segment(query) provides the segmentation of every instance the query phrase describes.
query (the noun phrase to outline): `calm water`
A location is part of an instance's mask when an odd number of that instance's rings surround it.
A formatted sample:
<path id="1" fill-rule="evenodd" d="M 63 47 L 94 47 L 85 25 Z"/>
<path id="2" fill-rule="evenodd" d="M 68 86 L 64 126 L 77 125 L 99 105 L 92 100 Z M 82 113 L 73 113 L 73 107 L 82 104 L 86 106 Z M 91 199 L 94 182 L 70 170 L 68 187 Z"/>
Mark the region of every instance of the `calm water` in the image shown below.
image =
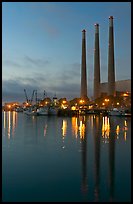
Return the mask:
<path id="1" fill-rule="evenodd" d="M 28 116 L 22 113 L 8 112 L 3 112 L 2 115 L 2 171 L 2 193 L 3 201 L 45 201 L 43 202 L 50 201 L 57 202 L 66 201 L 70 202 L 101 201 L 131 201 L 131 118 L 119 117 L 106 117 L 89 115 L 85 117 L 84 116 L 76 117 L 68 117 Z"/>

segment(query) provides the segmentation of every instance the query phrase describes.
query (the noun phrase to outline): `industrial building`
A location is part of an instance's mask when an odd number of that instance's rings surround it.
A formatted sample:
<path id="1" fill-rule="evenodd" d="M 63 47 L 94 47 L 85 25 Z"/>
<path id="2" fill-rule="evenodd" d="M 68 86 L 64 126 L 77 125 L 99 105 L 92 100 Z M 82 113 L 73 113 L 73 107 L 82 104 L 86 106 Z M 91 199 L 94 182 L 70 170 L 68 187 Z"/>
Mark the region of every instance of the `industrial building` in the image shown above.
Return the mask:
<path id="1" fill-rule="evenodd" d="M 127 79 L 129 80 L 120 80 L 115 82 L 115 85 L 116 93 L 125 93 L 123 92 L 127 93 L 127 91 L 130 95 L 131 91 L 131 79 Z M 108 82 L 103 82 L 105 83 L 101 83 L 100 86 L 100 91 L 101 95 L 105 95 L 103 94 L 107 95 L 108 91 Z"/>

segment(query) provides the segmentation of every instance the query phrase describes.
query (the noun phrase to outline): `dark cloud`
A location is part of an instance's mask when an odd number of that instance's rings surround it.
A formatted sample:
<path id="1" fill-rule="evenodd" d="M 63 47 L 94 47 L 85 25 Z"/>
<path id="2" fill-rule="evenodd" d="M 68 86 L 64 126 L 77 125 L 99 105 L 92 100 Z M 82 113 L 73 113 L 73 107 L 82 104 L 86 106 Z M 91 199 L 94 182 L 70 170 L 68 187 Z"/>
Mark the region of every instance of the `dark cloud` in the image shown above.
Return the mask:
<path id="1" fill-rule="evenodd" d="M 43 67 L 49 64 L 50 62 L 48 60 L 38 59 L 32 58 L 26 55 L 24 59 L 25 59 L 26 63 L 30 63 L 29 64 L 34 66 Z"/>
<path id="2" fill-rule="evenodd" d="M 22 67 L 20 64 L 11 60 L 4 60 L 3 63 L 3 65 L 17 67 Z"/>
<path id="3" fill-rule="evenodd" d="M 10 100 L 17 100 L 17 96 L 19 100 L 23 101 L 25 100 L 24 89 L 26 89 L 29 96 L 30 97 L 34 89 L 38 91 L 38 97 L 42 97 L 44 89 L 46 91 L 49 97 L 54 97 L 52 96 L 56 93 L 59 98 L 63 97 L 67 97 L 69 99 L 76 97 L 80 97 L 80 66 L 82 66 L 78 63 L 68 64 L 68 69 L 64 71 L 63 70 L 52 74 L 52 72 L 49 74 L 45 72 L 43 74 L 36 72 L 31 72 L 33 73 L 29 76 L 23 77 L 20 76 L 13 79 L 7 80 L 3 80 L 2 85 L 3 95 L 3 99 L 4 101 L 10 98 Z M 92 80 L 88 80 L 88 91 L 89 95 L 92 95 Z"/>
<path id="4" fill-rule="evenodd" d="M 25 100 L 24 89 L 28 90 L 27 91 L 27 94 L 30 98 L 32 93 L 32 92 L 34 89 L 38 91 L 38 97 L 41 97 L 43 93 L 44 89 L 46 91 L 49 97 L 51 97 L 56 93 L 58 97 L 69 97 L 67 98 L 79 96 L 79 84 L 74 83 L 67 80 L 58 81 L 58 78 L 57 81 L 59 83 L 55 83 L 54 77 L 53 79 L 51 76 L 51 82 L 48 83 L 49 79 L 44 80 L 44 78 L 38 75 L 36 78 L 22 78 L 20 77 L 13 80 L 3 80 L 2 84 L 2 88 L 3 92 L 2 93 L 3 101 L 14 100 L 18 100 L 23 101 Z"/>
<path id="5" fill-rule="evenodd" d="M 14 102 L 14 100 L 19 101 L 25 101 L 25 96 L 24 89 L 26 89 L 28 97 L 30 100 L 33 90 L 38 90 L 39 97 L 40 97 L 42 93 L 40 92 L 44 90 L 41 90 L 41 87 L 41 86 L 37 79 L 27 78 L 27 79 L 19 77 L 20 78 L 17 78 L 13 80 L 3 80 L 2 85 L 2 100 L 5 101 L 9 101 L 13 100 Z"/>

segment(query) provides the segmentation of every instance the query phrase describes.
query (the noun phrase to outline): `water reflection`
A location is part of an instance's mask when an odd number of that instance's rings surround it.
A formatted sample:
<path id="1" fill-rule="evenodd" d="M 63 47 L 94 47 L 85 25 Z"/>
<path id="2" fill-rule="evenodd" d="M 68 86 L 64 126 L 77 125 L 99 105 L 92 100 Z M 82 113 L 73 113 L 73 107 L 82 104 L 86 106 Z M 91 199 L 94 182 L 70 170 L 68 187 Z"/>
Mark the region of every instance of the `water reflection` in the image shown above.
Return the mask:
<path id="1" fill-rule="evenodd" d="M 67 132 L 67 120 L 63 119 L 62 124 L 62 136 L 65 137 Z"/>
<path id="2" fill-rule="evenodd" d="M 116 127 L 116 131 L 117 139 L 120 132 L 120 126 L 118 124 Z"/>
<path id="3" fill-rule="evenodd" d="M 91 116 L 87 117 L 83 116 L 77 117 L 79 118 L 73 117 L 72 120 L 72 132 L 75 136 L 75 138 L 80 137 L 81 146 L 82 152 L 81 150 L 82 160 L 82 183 L 81 188 L 83 193 L 87 195 L 88 191 L 87 174 L 87 138 L 89 135 L 87 131 L 87 128 L 92 128 L 93 130 L 94 146 L 94 201 L 99 203 L 100 199 L 100 162 L 101 152 L 100 154 L 101 139 L 103 140 L 105 144 L 107 143 L 108 152 L 109 156 L 108 161 L 109 168 L 108 171 L 109 197 L 109 201 L 112 201 L 111 202 L 115 200 L 114 191 L 115 193 L 115 144 L 116 138 L 118 139 L 120 135 L 124 134 L 124 139 L 126 142 L 126 136 L 128 128 L 127 120 L 123 118 L 117 119 L 119 118 L 105 116 L 101 118 L 100 116 L 94 116 L 96 117 Z"/>
<path id="4" fill-rule="evenodd" d="M 11 112 L 9 110 L 8 115 L 8 139 L 10 139 L 10 135 L 11 127 L 11 117 L 10 119 Z"/>
<path id="5" fill-rule="evenodd" d="M 23 129 L 24 133 L 23 131 L 24 139 L 23 137 L 24 141 L 24 144 L 30 146 L 39 144 L 38 143 L 38 138 L 40 135 L 40 128 L 38 126 L 38 118 L 34 116 L 29 117 L 28 115 L 23 115 L 25 119 L 24 122 L 24 126 L 25 128 Z M 42 126 L 43 127 L 43 123 Z M 43 130 L 43 128 L 41 129 Z"/>
<path id="6" fill-rule="evenodd" d="M 78 121 L 77 117 L 72 117 L 72 135 L 74 135 L 77 139 L 78 135 L 78 129 L 79 129 L 78 125 Z"/>
<path id="7" fill-rule="evenodd" d="M 6 127 L 6 112 L 4 110 L 4 115 L 3 118 L 4 116 L 3 122 L 4 120 L 4 131 Z"/>
<path id="8" fill-rule="evenodd" d="M 110 132 L 110 124 L 109 117 L 105 116 L 104 118 L 103 116 L 102 130 L 102 137 L 105 138 L 105 141 L 107 144 L 109 136 Z"/>
<path id="9" fill-rule="evenodd" d="M 95 117 L 93 121 L 94 127 L 94 150 L 95 154 L 94 165 L 95 184 L 94 189 L 94 201 L 97 202 L 99 201 L 100 189 L 100 185 L 99 187 L 100 183 L 100 143 L 101 133 L 100 128 L 101 130 L 100 118 L 98 117 L 97 116 L 95 120 Z M 105 127 L 102 126 L 102 137 L 103 135 L 103 130 L 106 131 L 108 130 L 108 120 L 103 120 Z M 104 134 L 105 136 L 105 133 Z"/>
<path id="10" fill-rule="evenodd" d="M 81 168 L 81 175 L 78 173 L 76 172 L 74 176 L 77 176 L 77 180 L 81 176 L 81 180 L 80 186 L 77 187 L 80 188 L 82 197 L 85 201 L 89 200 L 97 202 L 101 202 L 105 192 L 106 201 L 115 201 L 116 197 L 115 191 L 115 187 L 117 192 L 120 185 L 115 183 L 116 179 L 119 180 L 119 176 L 115 170 L 115 164 L 117 169 L 121 161 L 119 160 L 118 165 L 115 160 L 119 157 L 118 150 L 120 149 L 115 150 L 116 146 L 120 144 L 120 140 L 124 141 L 124 142 L 128 140 L 130 125 L 127 118 L 110 117 L 92 116 L 84 116 L 68 118 L 36 117 L 35 116 L 31 117 L 21 114 L 14 112 L 3 112 L 3 129 L 5 132 L 4 136 L 7 136 L 4 139 L 5 145 L 8 137 L 9 144 L 13 137 L 15 142 L 15 138 L 20 139 L 18 143 L 13 142 L 12 149 L 17 145 L 19 149 L 21 143 L 31 145 L 24 149 L 24 151 L 30 150 L 28 151 L 36 150 L 33 145 L 36 144 L 38 148 L 35 152 L 38 154 L 37 158 L 40 158 L 41 162 L 40 150 L 45 152 L 46 158 L 49 158 L 49 154 L 47 154 L 47 148 L 43 148 L 47 146 L 54 161 L 53 149 L 63 141 L 65 140 L 65 144 L 70 146 L 70 153 L 68 148 L 64 155 L 67 155 L 68 161 L 66 158 L 66 165 L 71 166 L 76 164 L 74 162 L 70 165 L 70 161 L 69 159 L 71 151 L 76 152 L 75 156 L 78 165 L 77 168 Z M 81 167 L 79 164 L 79 158 L 81 155 Z M 104 192 L 103 185 L 107 187 L 104 188 L 108 191 Z M 66 148 L 65 147 L 64 143 L 63 143 L 62 148 Z M 14 137 L 15 133 L 19 137 Z M 124 143 L 125 147 L 128 147 L 126 143 Z M 79 146 L 81 150 L 78 154 Z M 88 174 L 90 177 L 88 182 Z M 49 137 L 43 137 L 47 135 Z M 48 148 L 52 146 L 54 148 Z M 87 167 L 89 162 L 89 168 Z M 19 118 L 19 123 L 17 122 Z M 107 166 L 105 166 L 107 161 Z M 107 159 L 105 162 L 104 159 Z"/>
<path id="11" fill-rule="evenodd" d="M 46 123 L 44 126 L 44 136 L 46 136 L 47 131 L 47 127 L 48 127 Z"/>
<path id="12" fill-rule="evenodd" d="M 12 134 L 13 138 L 15 134 L 15 130 L 17 125 L 17 112 L 13 111 L 12 114 Z"/>
<path id="13" fill-rule="evenodd" d="M 17 113 L 15 111 L 11 112 L 10 111 L 6 112 L 4 110 L 3 115 L 3 122 L 4 134 L 5 137 L 6 133 L 7 130 L 7 138 L 10 140 L 13 136 L 14 138 L 15 133 L 15 129 L 17 125 Z"/>
<path id="14" fill-rule="evenodd" d="M 85 116 L 80 116 L 79 119 L 80 123 L 79 127 L 80 139 L 84 140 L 85 138 L 86 125 L 86 121 L 85 118 L 86 120 Z"/>
<path id="15" fill-rule="evenodd" d="M 127 121 L 125 119 L 124 124 L 124 139 L 126 142 L 127 138 L 127 129 L 128 131 Z"/>
<path id="16" fill-rule="evenodd" d="M 86 117 L 84 116 L 80 116 L 79 119 L 80 123 L 79 128 L 80 133 L 81 145 L 81 150 L 82 150 L 81 152 L 82 156 L 81 154 L 82 158 L 82 183 L 81 187 L 82 191 L 86 196 L 87 194 L 88 189 L 87 176 L 87 129 L 86 124 L 87 126 Z"/>
<path id="17" fill-rule="evenodd" d="M 110 200 L 111 202 L 114 201 L 114 188 L 115 184 L 114 186 L 115 178 L 115 136 L 116 126 L 112 117 L 110 120 L 110 128 L 111 128 L 109 140 L 109 184 L 110 196 Z"/>

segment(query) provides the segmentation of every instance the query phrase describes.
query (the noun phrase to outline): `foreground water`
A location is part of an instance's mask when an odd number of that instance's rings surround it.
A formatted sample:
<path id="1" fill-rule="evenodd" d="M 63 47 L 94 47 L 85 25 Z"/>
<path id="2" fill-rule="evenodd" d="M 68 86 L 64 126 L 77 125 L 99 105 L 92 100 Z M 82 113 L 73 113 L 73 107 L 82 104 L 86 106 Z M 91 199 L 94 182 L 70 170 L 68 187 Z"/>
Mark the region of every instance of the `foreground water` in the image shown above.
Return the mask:
<path id="1" fill-rule="evenodd" d="M 131 118 L 119 117 L 106 117 L 92 115 L 76 117 L 37 116 L 28 116 L 22 113 L 10 112 L 3 112 L 2 115 L 2 200 L 8 202 L 33 201 L 44 202 L 48 201 L 59 202 L 63 201 L 74 202 L 116 201 L 120 202 L 125 201 L 131 201 Z"/>

